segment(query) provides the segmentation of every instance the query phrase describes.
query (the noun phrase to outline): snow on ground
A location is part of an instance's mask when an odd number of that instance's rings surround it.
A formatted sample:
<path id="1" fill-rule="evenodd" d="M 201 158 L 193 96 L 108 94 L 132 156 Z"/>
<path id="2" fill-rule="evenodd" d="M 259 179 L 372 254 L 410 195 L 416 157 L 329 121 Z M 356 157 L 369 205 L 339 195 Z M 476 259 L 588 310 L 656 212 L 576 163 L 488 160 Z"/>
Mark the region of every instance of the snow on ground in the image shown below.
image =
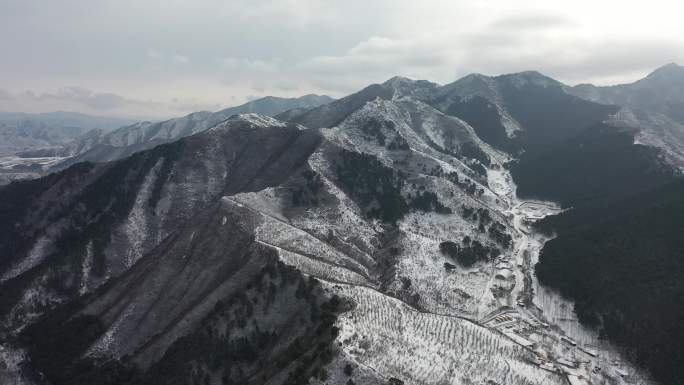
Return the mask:
<path id="1" fill-rule="evenodd" d="M 9 169 L 22 166 L 27 167 L 35 165 L 39 165 L 44 169 L 67 158 L 62 157 L 43 157 L 33 158 L 19 157 L 15 155 L 10 155 L 6 156 L 0 156 L 0 169 Z"/>
<path id="2" fill-rule="evenodd" d="M 82 295 L 86 294 L 89 290 L 89 282 L 93 261 L 93 242 L 91 239 L 86 246 L 86 254 L 82 261 L 81 270 L 81 281 L 79 289 L 79 294 Z"/>
<path id="3" fill-rule="evenodd" d="M 274 198 L 274 189 L 267 189 L 259 192 L 238 194 L 223 200 L 237 202 L 251 209 L 260 215 L 262 222 L 256 230 L 256 240 L 278 248 L 282 259 L 286 262 L 290 262 L 297 266 L 305 267 L 307 272 L 334 270 L 338 272 L 342 269 L 347 269 L 348 273 L 337 278 L 348 276 L 355 283 L 370 284 L 371 273 L 368 268 L 374 265 L 372 258 L 354 258 L 355 254 L 347 253 L 332 245 L 327 239 L 327 234 L 320 225 L 323 221 L 318 221 L 314 218 L 304 218 L 291 223 L 274 202 L 278 202 L 280 198 Z M 341 229 L 334 226 L 327 227 L 334 234 L 342 234 Z M 344 222 L 340 221 L 336 224 L 344 226 Z"/>
<path id="4" fill-rule="evenodd" d="M 498 334 L 464 319 L 419 312 L 398 300 L 389 297 L 369 288 L 344 285 L 330 285 L 330 291 L 352 299 L 356 305 L 354 309 L 341 315 L 338 321 L 340 332 L 338 339 L 346 356 L 388 377 L 396 377 L 408 384 L 475 384 L 492 382 L 500 384 L 564 384 L 564 380 L 560 375 L 543 370 L 532 364 L 533 353 Z"/>
<path id="5" fill-rule="evenodd" d="M 517 132 L 522 131 L 522 129 L 520 125 L 504 108 L 497 104 L 497 108 L 499 111 L 499 113 L 502 117 L 501 122 L 505 129 L 508 138 L 514 138 Z"/>
<path id="6" fill-rule="evenodd" d="M 621 384 L 623 371 L 647 385 L 646 378 L 625 362 L 613 348 L 597 341 L 595 333 L 583 329 L 574 318 L 571 305 L 539 285 L 534 278 L 533 269 L 544 241 L 527 224 L 560 211 L 556 205 L 545 202 L 522 202 L 515 196 L 515 186 L 509 173 L 500 166 L 508 159 L 497 152 L 486 150 L 495 163 L 487 173 L 488 188 L 482 197 L 472 197 L 445 178 L 430 175 L 424 170 L 436 167 L 446 173 L 457 171 L 461 177 L 470 170 L 465 163 L 435 148 L 448 143 L 440 127 L 452 123 L 467 139 L 472 133 L 457 122 L 437 122 L 442 118 L 414 103 L 400 98 L 393 101 L 376 100 L 368 103 L 337 127 L 321 130 L 326 140 L 310 158 L 308 164 L 321 178 L 323 185 L 317 206 L 291 207 L 289 187 L 283 186 L 223 198 L 249 208 L 262 219 L 256 233 L 257 241 L 275 248 L 283 262 L 325 281 L 330 291 L 353 300 L 355 307 L 338 319 L 342 357 L 332 364 L 338 373 L 343 361 L 352 361 L 367 374 L 366 384 L 381 378 L 397 377 L 409 384 L 468 384 L 493 382 L 499 384 L 566 384 L 568 380 L 586 384 Z M 409 175 L 404 194 L 415 184 L 435 193 L 441 202 L 452 209 L 452 215 L 412 211 L 400 221 L 391 241 L 393 251 L 390 268 L 382 264 L 388 253 L 387 227 L 364 216 L 359 207 L 335 183 L 334 166 L 326 156 L 332 146 L 372 154 L 384 163 Z M 478 232 L 477 223 L 461 218 L 460 206 L 487 208 L 494 220 L 502 223 L 513 236 L 514 244 L 493 261 L 466 268 L 445 269 L 446 258 L 439 251 L 440 241 L 461 241 L 465 235 L 488 244 L 487 236 Z M 394 123 L 380 127 L 387 142 L 399 135 L 409 144 L 410 149 L 390 149 L 359 128 L 372 119 Z M 566 341 L 578 341 L 577 347 Z M 571 370 L 564 363 L 578 367 Z"/>
<path id="7" fill-rule="evenodd" d="M 28 385 L 34 383 L 23 374 L 22 365 L 26 359 L 26 353 L 22 350 L 5 343 L 0 343 L 0 383 L 10 385 Z"/>
<path id="8" fill-rule="evenodd" d="M 281 121 L 270 117 L 253 113 L 249 113 L 245 114 L 240 114 L 232 117 L 223 122 L 218 124 L 209 130 L 221 130 L 227 127 L 233 127 L 233 123 L 237 120 L 247 122 L 252 128 L 261 127 L 286 127 L 287 123 Z"/>
<path id="9" fill-rule="evenodd" d="M 636 112 L 628 108 L 621 108 L 617 113 L 609 117 L 606 123 L 617 128 L 628 128 L 636 130 L 635 139 L 635 144 L 643 145 L 657 148 L 663 151 L 666 161 L 684 171 L 684 125 L 677 122 L 664 115 L 651 112 Z"/>
<path id="10" fill-rule="evenodd" d="M 124 335 L 125 333 L 120 330 L 122 325 L 127 322 L 129 317 L 133 316 L 136 312 L 137 303 L 131 302 L 122 311 L 120 316 L 118 316 L 114 324 L 108 327 L 107 331 L 98 338 L 96 342 L 93 343 L 84 355 L 84 356 L 95 357 L 102 357 L 111 356 L 117 358 L 121 356 L 119 348 L 119 344 L 126 344 Z"/>
<path id="11" fill-rule="evenodd" d="M 261 222 L 256 231 L 257 241 L 276 248 L 282 261 L 330 283 L 333 291 L 354 300 L 356 308 L 340 318 L 343 357 L 361 368 L 384 378 L 397 377 L 411 384 L 465 384 L 492 381 L 503 384 L 545 384 L 564 383 L 560 375 L 541 369 L 533 363 L 533 354 L 502 334 L 453 316 L 464 315 L 476 321 L 483 301 L 489 303 L 488 312 L 498 305 L 488 288 L 496 270 L 494 263 L 481 263 L 470 269 L 461 268 L 447 272 L 443 264 L 448 261 L 439 251 L 439 243 L 446 240 L 459 241 L 465 236 L 486 241 L 486 236 L 478 234 L 476 224 L 461 217 L 459 211 L 462 204 L 477 208 L 487 207 L 486 203 L 494 204 L 493 218 L 506 224 L 508 220 L 498 212 L 506 206 L 506 201 L 495 202 L 495 194 L 486 202 L 475 199 L 445 179 L 422 174 L 410 182 L 424 186 L 455 212 L 451 214 L 410 212 L 399 224 L 395 247 L 397 251 L 391 275 L 377 270 L 384 229 L 382 225 L 365 217 L 355 203 L 333 183 L 333 167 L 322 150 L 310 156 L 309 166 L 320 175 L 324 186 L 319 206 L 303 208 L 288 207 L 289 195 L 287 187 L 270 188 L 251 193 L 238 194 L 224 199 L 251 209 L 260 216 Z M 373 153 L 388 164 L 403 170 L 412 164 L 394 164 L 397 155 L 355 135 L 348 135 L 339 127 L 322 131 L 329 141 L 353 150 Z M 421 144 L 432 160 L 444 170 L 454 170 L 454 166 L 465 167 L 452 157 L 425 145 L 410 126 L 396 129 Z M 402 298 L 401 290 L 419 296 L 416 305 L 429 313 L 421 313 L 392 296 Z M 387 295 L 378 291 L 381 280 L 388 280 Z M 395 127 L 405 124 L 398 120 Z"/>
<path id="12" fill-rule="evenodd" d="M 510 179 L 511 179 L 510 174 L 506 171 L 500 168 L 498 169 L 488 169 L 488 182 L 490 188 L 497 196 L 506 198 L 507 197 L 511 197 L 515 192 Z"/>
<path id="13" fill-rule="evenodd" d="M 646 374 L 635 368 L 625 360 L 624 354 L 620 352 L 606 340 L 599 340 L 597 332 L 580 324 L 573 310 L 574 306 L 572 302 L 565 299 L 552 290 L 539 284 L 534 273 L 534 267 L 538 261 L 540 251 L 547 239 L 541 235 L 533 232 L 527 223 L 536 221 L 546 216 L 560 213 L 560 207 L 548 202 L 531 201 L 523 202 L 512 195 L 514 222 L 517 231 L 516 246 L 520 252 L 516 254 L 515 266 L 518 279 L 522 283 L 527 280 L 527 284 L 520 288 L 518 284 L 512 294 L 516 300 L 529 299 L 513 311 L 517 320 L 504 326 L 493 326 L 499 329 L 505 328 L 535 343 L 535 349 L 538 353 L 540 365 L 553 367 L 566 373 L 569 382 L 573 384 L 623 384 L 627 383 L 646 384 L 654 383 Z M 628 374 L 624 376 L 619 373 Z"/>
<path id="14" fill-rule="evenodd" d="M 52 245 L 52 240 L 50 236 L 46 235 L 43 235 L 38 238 L 31 249 L 28 253 L 26 258 L 22 259 L 14 266 L 2 275 L 0 282 L 2 282 L 15 277 L 27 271 L 42 262 L 49 252 Z"/>
<path id="15" fill-rule="evenodd" d="M 410 279 L 411 285 L 411 291 L 420 294 L 420 306 L 426 310 L 433 313 L 476 317 L 477 307 L 485 293 L 491 272 L 489 264 L 478 264 L 474 267 L 469 269 L 458 267 L 450 272 L 445 269 L 444 263 L 455 263 L 438 252 L 440 239 L 407 231 L 400 244 L 401 251 L 396 268 L 398 276 Z M 402 227 L 409 231 L 413 222 L 410 218 L 402 222 Z M 401 289 L 401 280 L 397 280 L 393 289 L 397 290 Z"/>
<path id="16" fill-rule="evenodd" d="M 6 323 L 2 328 L 7 329 L 13 325 L 19 325 L 10 333 L 19 333 L 23 328 L 39 319 L 44 314 L 39 309 L 57 306 L 63 302 L 63 298 L 57 295 L 49 289 L 39 285 L 33 285 L 32 287 L 24 291 L 21 297 L 14 306 L 6 318 Z"/>
<path id="17" fill-rule="evenodd" d="M 146 249 L 145 244 L 150 233 L 148 229 L 148 215 L 146 208 L 150 199 L 153 187 L 158 177 L 158 173 L 164 159 L 159 159 L 155 165 L 149 171 L 137 195 L 133 206 L 126 220 L 118 230 L 125 239 L 128 246 L 125 258 L 125 267 L 129 268 L 142 257 Z"/>
<path id="18" fill-rule="evenodd" d="M 10 154 L 11 155 L 0 155 L 0 185 L 4 185 L 16 181 L 28 179 L 35 179 L 41 177 L 49 167 L 66 159 L 62 157 L 51 157 L 25 158 Z"/>
<path id="19" fill-rule="evenodd" d="M 257 241 L 263 244 L 274 247 L 277 249 L 280 260 L 284 263 L 296 268 L 305 274 L 311 275 L 326 280 L 333 282 L 349 283 L 355 285 L 371 285 L 368 279 L 362 275 L 350 270 L 328 262 L 322 262 L 308 256 L 286 250 L 274 245 L 269 244 L 262 241 Z"/>
<path id="20" fill-rule="evenodd" d="M 257 239 L 261 241 L 309 258 L 313 260 L 318 260 L 322 263 L 345 268 L 365 277 L 371 277 L 367 267 L 334 248 L 327 243 L 322 241 L 308 233 L 300 229 L 278 221 L 265 218 L 263 224 L 258 227 L 256 233 Z"/>

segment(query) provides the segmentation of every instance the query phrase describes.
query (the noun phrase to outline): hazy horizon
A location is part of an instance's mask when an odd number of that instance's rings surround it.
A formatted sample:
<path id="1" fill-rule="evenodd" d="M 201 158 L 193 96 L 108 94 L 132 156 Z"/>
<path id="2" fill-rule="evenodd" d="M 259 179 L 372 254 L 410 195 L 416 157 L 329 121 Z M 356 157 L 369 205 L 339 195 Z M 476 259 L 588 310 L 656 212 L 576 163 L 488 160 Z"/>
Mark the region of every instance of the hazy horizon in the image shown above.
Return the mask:
<path id="1" fill-rule="evenodd" d="M 278 97 L 287 97 L 296 98 L 308 94 L 296 95 L 286 95 L 288 96 L 266 94 L 268 95 L 251 96 L 242 102 L 235 104 L 216 105 L 217 109 L 195 110 L 189 111 L 173 115 L 156 117 L 152 116 L 118 115 L 109 115 L 105 113 L 92 113 L 73 110 L 59 110 L 31 111 L 9 110 L 0 108 L 0 114 L 7 113 L 42 114 L 59 113 L 74 113 L 98 117 L 138 121 L 150 120 L 157 121 L 175 118 L 196 112 L 206 111 L 215 112 L 226 108 L 235 107 L 252 101 L 271 96 Z M 603 86 L 612 86 L 632 83 L 642 79 L 655 70 L 661 67 L 671 64 L 679 65 L 679 63 L 665 63 L 661 66 L 657 67 L 634 79 L 616 83 L 610 83 L 602 84 L 598 83 L 580 82 L 566 85 L 573 86 L 583 84 L 593 84 Z M 494 76 L 512 74 L 516 72 L 506 72 L 498 74 L 484 74 L 480 72 L 472 72 L 452 80 L 455 81 L 469 75 L 478 74 L 488 76 Z M 413 80 L 422 80 L 433 81 L 429 79 L 410 78 L 403 75 L 394 75 L 384 80 L 386 81 L 394 77 L 404 77 Z M 350 94 L 346 93 L 338 96 L 334 96 L 326 94 L 317 94 L 330 96 L 336 99 L 338 99 Z M 521 71 L 536 71 L 546 75 L 543 72 L 532 69 Z M 442 85 L 447 83 L 436 83 Z M 374 82 L 381 83 L 384 81 Z M 366 85 L 369 85 L 374 83 L 370 83 Z"/>

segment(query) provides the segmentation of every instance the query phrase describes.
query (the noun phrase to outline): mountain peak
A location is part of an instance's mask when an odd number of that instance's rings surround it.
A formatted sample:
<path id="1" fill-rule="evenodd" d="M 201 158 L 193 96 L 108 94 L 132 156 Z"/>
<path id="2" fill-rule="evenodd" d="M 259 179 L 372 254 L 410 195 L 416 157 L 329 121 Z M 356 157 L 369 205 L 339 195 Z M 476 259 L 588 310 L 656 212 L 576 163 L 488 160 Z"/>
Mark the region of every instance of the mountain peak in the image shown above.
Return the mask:
<path id="1" fill-rule="evenodd" d="M 646 77 L 651 79 L 655 78 L 659 78 L 675 76 L 680 76 L 684 75 L 684 66 L 681 66 L 673 62 L 660 67 L 656 69 Z"/>
<path id="2" fill-rule="evenodd" d="M 381 84 L 388 86 L 394 86 L 406 84 L 414 84 L 418 81 L 405 77 L 401 76 L 394 76 L 383 83 Z"/>
<path id="3" fill-rule="evenodd" d="M 502 75 L 495 77 L 498 79 L 502 79 L 510 81 L 516 86 L 521 87 L 521 86 L 530 85 L 545 87 L 561 85 L 561 83 L 556 80 L 549 77 L 537 71 L 531 70 L 533 71 L 526 71 L 515 73 Z"/>
<path id="4" fill-rule="evenodd" d="M 381 84 L 384 88 L 393 90 L 393 98 L 403 97 L 405 96 L 414 97 L 421 99 L 439 87 L 437 84 L 426 80 L 415 80 L 399 76 L 395 76 Z"/>

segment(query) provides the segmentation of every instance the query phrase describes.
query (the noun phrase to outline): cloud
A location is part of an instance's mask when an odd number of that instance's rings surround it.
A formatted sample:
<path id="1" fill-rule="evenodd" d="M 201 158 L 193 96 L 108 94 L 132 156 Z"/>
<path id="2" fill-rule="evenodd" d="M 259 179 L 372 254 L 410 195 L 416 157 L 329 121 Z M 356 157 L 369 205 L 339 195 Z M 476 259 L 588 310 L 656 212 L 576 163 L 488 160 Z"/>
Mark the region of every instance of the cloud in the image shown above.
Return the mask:
<path id="1" fill-rule="evenodd" d="M 257 59 L 245 58 L 225 57 L 219 60 L 224 69 L 243 72 L 260 73 L 271 73 L 279 71 L 281 66 L 282 60 L 278 58 L 270 59 Z"/>
<path id="2" fill-rule="evenodd" d="M 185 112 L 212 111 L 216 111 L 221 108 L 221 104 L 213 103 L 209 103 L 200 101 L 194 98 L 184 99 L 173 98 L 171 101 L 170 109 L 181 112 Z"/>
<path id="3" fill-rule="evenodd" d="M 167 101 L 157 100 L 146 100 L 131 98 L 109 92 L 99 92 L 80 87 L 66 87 L 53 92 L 44 92 L 26 91 L 13 95 L 0 90 L 0 100 L 3 100 L 3 94 L 8 96 L 2 105 L 2 110 L 24 112 L 49 112 L 58 110 L 73 111 L 78 111 L 92 115 L 113 116 L 151 120 L 163 119 L 198 111 L 216 111 L 226 106 L 224 104 L 200 100 L 195 98 L 177 97 L 172 98 Z"/>
<path id="4" fill-rule="evenodd" d="M 13 95 L 6 91 L 2 89 L 0 89 L 0 100 L 8 101 L 14 99 Z"/>
<path id="5" fill-rule="evenodd" d="M 156 49 L 149 49 L 146 53 L 146 59 L 152 66 L 151 68 L 158 71 L 165 67 L 172 65 L 179 66 L 184 66 L 189 64 L 191 60 L 189 56 L 178 53 L 170 54 L 160 50 Z"/>
<path id="6" fill-rule="evenodd" d="M 327 93 L 337 97 L 396 75 L 448 83 L 471 72 L 494 74 L 534 69 L 568 82 L 594 81 L 602 84 L 634 80 L 662 64 L 674 61 L 684 62 L 684 25 L 680 22 L 684 5 L 667 0 L 650 0 L 649 5 L 613 0 L 576 0 L 570 3 L 497 0 L 474 2 L 454 0 L 348 0 L 343 2 L 319 0 L 203 0 L 167 2 L 160 10 L 158 2 L 147 0 L 90 0 L 59 0 L 43 2 L 4 0 L 0 6 L 0 45 L 6 54 L 0 62 L 0 85 L 15 96 L 27 88 L 44 97 L 41 101 L 21 97 L 23 103 L 40 103 L 47 108 L 81 108 L 89 111 L 177 113 L 168 95 L 184 100 L 183 107 L 238 104 L 252 94 L 290 96 L 311 93 Z M 85 86 L 81 91 L 67 89 L 74 84 Z"/>
<path id="7" fill-rule="evenodd" d="M 172 58 L 173 62 L 177 64 L 184 65 L 189 63 L 190 62 L 190 58 L 184 55 L 176 54 L 174 54 Z"/>
<path id="8" fill-rule="evenodd" d="M 602 84 L 620 83 L 635 80 L 668 61 L 684 61 L 684 41 L 642 38 L 626 41 L 615 38 L 598 39 L 571 35 L 560 35 L 549 30 L 555 25 L 569 24 L 564 20 L 547 17 L 527 24 L 529 33 L 503 33 L 492 29 L 463 34 L 453 34 L 418 36 L 402 39 L 394 39 L 386 37 L 373 37 L 359 43 L 341 55 L 315 57 L 297 64 L 297 69 L 321 88 L 349 92 L 373 82 L 380 82 L 396 74 L 446 83 L 472 72 L 478 72 L 492 75 L 529 70 L 538 70 L 548 75 L 573 84 L 588 80 Z M 500 25 L 509 27 L 523 21 L 519 19 L 508 19 Z"/>
<path id="9" fill-rule="evenodd" d="M 576 25 L 573 20 L 563 15 L 552 13 L 533 13 L 531 14 L 517 14 L 500 18 L 491 23 L 491 27 L 498 30 L 518 32 L 526 30 L 540 30 L 565 27 L 570 27 Z"/>
<path id="10" fill-rule="evenodd" d="M 120 109 L 129 105 L 143 106 L 151 108 L 158 107 L 160 103 L 125 98 L 117 94 L 105 92 L 95 92 L 88 89 L 76 87 L 59 89 L 56 93 L 43 93 L 37 94 L 28 90 L 24 95 L 28 98 L 38 102 L 44 101 L 53 102 L 64 102 L 80 104 L 95 110 L 105 111 L 115 109 Z"/>
<path id="11" fill-rule="evenodd" d="M 163 53 L 157 50 L 151 49 L 153 50 L 148 50 L 146 53 L 147 58 L 154 60 L 162 60 L 165 56 Z"/>

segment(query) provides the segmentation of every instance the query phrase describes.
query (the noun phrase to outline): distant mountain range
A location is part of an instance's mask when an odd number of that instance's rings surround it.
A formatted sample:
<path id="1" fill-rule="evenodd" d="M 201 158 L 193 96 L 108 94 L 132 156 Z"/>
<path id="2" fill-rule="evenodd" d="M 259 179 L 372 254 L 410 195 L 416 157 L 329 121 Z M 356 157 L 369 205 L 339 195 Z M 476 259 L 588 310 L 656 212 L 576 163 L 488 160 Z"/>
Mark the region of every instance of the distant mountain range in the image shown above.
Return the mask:
<path id="1" fill-rule="evenodd" d="M 317 106 L 332 100 L 329 96 L 306 95 L 298 98 L 280 98 L 270 96 L 251 101 L 242 105 L 225 109 L 215 113 L 205 111 L 193 113 L 184 117 L 160 122 L 138 122 L 92 117 L 75 113 L 66 113 L 60 112 L 34 115 L 17 113 L 8 113 L 0 114 L 0 150 L 4 149 L 6 155 L 16 155 L 11 159 L 0 163 L 0 185 L 19 179 L 34 178 L 50 172 L 63 169 L 72 164 L 84 161 L 103 162 L 122 158 L 148 148 L 205 130 L 235 114 L 246 113 L 258 113 L 264 115 L 274 115 L 289 110 L 293 112 Z"/>
<path id="2" fill-rule="evenodd" d="M 308 109 L 334 100 L 328 96 L 306 95 L 298 98 L 282 98 L 270 96 L 251 101 L 242 105 L 228 108 L 214 113 L 205 111 L 193 113 L 183 117 L 160 122 L 140 122 L 120 128 L 112 132 L 100 132 L 96 135 L 89 135 L 66 145 L 62 150 L 60 155 L 70 157 L 70 159 L 54 166 L 53 170 L 62 169 L 72 164 L 83 161 L 100 162 L 120 159 L 141 150 L 149 148 L 203 131 L 236 114 L 249 113 L 255 113 L 267 116 L 272 116 L 290 110 Z"/>
<path id="3" fill-rule="evenodd" d="M 95 129 L 110 131 L 119 127 L 131 124 L 133 121 L 129 120 L 91 116 L 73 112 L 59 112 L 32 114 L 24 113 L 0 112 L 0 153 L 4 154 L 37 148 L 62 145 L 75 139 L 86 132 Z"/>
<path id="4" fill-rule="evenodd" d="M 447 85 L 396 77 L 336 100 L 312 95 L 296 99 L 267 98 L 216 113 L 201 112 L 159 123 L 136 123 L 105 134 L 94 134 L 87 144 L 62 146 L 70 157 L 47 176 L 0 186 L 0 382 L 23 384 L 394 384 L 671 384 L 684 377 L 681 319 L 684 315 L 684 265 L 682 261 L 684 220 L 683 149 L 676 105 L 684 100 L 672 85 L 684 80 L 682 68 L 670 64 L 637 83 L 612 88 L 570 87 L 535 71 L 497 76 L 470 75 Z M 645 102 L 646 92 L 660 97 L 660 102 Z"/>
<path id="5" fill-rule="evenodd" d="M 569 92 L 585 99 L 605 104 L 613 104 L 632 109 L 662 114 L 681 124 L 684 124 L 684 67 L 672 63 L 657 69 L 645 78 L 630 84 L 600 87 L 588 84 L 584 84 L 569 88 Z"/>

